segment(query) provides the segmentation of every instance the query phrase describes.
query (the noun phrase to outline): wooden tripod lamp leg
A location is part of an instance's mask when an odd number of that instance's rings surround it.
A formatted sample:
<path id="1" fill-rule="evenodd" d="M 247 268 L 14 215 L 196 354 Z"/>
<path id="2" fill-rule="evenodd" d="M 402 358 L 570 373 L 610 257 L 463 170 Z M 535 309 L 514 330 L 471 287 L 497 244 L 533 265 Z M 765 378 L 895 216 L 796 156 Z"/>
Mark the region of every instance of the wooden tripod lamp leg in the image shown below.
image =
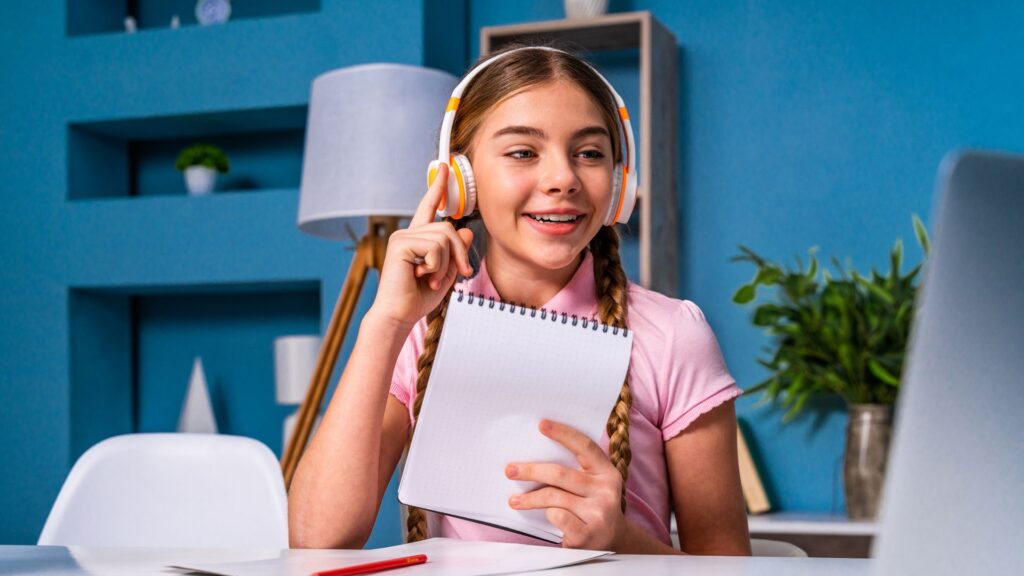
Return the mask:
<path id="1" fill-rule="evenodd" d="M 296 426 L 282 458 L 281 464 L 286 488 L 289 487 L 299 460 L 306 447 L 313 425 L 318 414 L 341 348 L 343 340 L 349 326 L 369 269 L 375 265 L 373 234 L 369 234 L 361 239 L 351 262 L 350 268 L 337 302 L 321 348 L 311 382 L 300 408 Z"/>

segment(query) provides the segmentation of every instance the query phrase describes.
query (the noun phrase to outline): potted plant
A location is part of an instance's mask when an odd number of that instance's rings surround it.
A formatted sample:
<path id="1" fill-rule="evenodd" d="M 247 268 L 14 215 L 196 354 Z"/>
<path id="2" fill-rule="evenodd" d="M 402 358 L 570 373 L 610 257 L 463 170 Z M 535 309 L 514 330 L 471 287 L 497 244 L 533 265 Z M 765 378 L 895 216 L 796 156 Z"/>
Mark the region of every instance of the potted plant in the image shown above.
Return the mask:
<path id="1" fill-rule="evenodd" d="M 190 194 L 197 195 L 207 194 L 213 190 L 216 182 L 217 173 L 227 173 L 229 169 L 229 161 L 224 152 L 218 147 L 206 144 L 195 144 L 184 149 L 179 155 L 176 162 L 176 168 L 185 173 L 186 186 Z"/>
<path id="2" fill-rule="evenodd" d="M 769 371 L 769 377 L 747 391 L 764 392 L 766 401 L 780 402 L 787 410 L 782 421 L 789 422 L 800 414 L 811 397 L 838 394 L 850 408 L 844 459 L 844 486 L 849 518 L 868 519 L 876 517 L 886 467 L 893 406 L 898 394 L 903 361 L 912 322 L 920 263 L 903 276 L 900 271 L 903 257 L 902 242 L 898 239 L 890 254 L 890 269 L 885 276 L 872 269 L 870 278 L 844 268 L 832 257 L 838 278 L 822 269 L 820 282 L 816 248 L 812 248 L 806 271 L 798 258 L 796 270 L 770 262 L 743 245 L 733 261 L 751 262 L 757 269 L 753 281 L 740 287 L 732 299 L 741 306 L 754 302 L 759 287 L 773 288 L 769 298 L 754 305 L 753 324 L 767 329 L 773 345 L 765 349 L 772 355 L 757 361 Z M 930 249 L 928 235 L 919 217 L 912 217 L 916 238 L 926 256 Z"/>

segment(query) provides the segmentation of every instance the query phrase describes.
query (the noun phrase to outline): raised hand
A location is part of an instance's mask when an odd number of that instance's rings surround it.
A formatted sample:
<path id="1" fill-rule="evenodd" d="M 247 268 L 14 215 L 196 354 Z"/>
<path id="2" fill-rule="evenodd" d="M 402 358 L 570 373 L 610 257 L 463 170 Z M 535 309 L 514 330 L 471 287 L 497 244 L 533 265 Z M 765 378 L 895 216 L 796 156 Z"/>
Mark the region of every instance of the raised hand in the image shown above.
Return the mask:
<path id="1" fill-rule="evenodd" d="M 449 222 L 434 222 L 435 214 L 447 188 L 448 166 L 441 163 L 435 178 L 417 209 L 408 228 L 397 231 L 390 236 L 376 296 L 371 312 L 380 317 L 410 327 L 436 307 L 455 281 L 457 274 L 468 276 L 473 272 L 467 255 L 474 234 L 468 229 L 456 230 Z"/>
<path id="2" fill-rule="evenodd" d="M 572 468 L 549 462 L 511 463 L 505 469 L 507 478 L 541 483 L 547 485 L 531 492 L 512 496 L 509 500 L 510 507 L 520 510 L 545 509 L 547 519 L 563 532 L 563 547 L 602 550 L 616 550 L 624 540 L 627 527 L 620 503 L 622 478 L 607 456 L 595 442 L 577 430 L 564 424 L 543 420 L 539 427 L 541 432 L 574 453 L 580 468 Z"/>

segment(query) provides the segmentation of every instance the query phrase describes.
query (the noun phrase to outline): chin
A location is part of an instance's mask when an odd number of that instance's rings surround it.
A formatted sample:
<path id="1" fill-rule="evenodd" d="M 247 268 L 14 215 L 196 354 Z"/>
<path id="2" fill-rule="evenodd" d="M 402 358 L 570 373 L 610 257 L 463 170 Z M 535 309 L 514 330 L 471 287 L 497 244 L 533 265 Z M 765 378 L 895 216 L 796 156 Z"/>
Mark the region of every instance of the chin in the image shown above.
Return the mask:
<path id="1" fill-rule="evenodd" d="M 586 246 L 577 247 L 567 246 L 547 246 L 539 247 L 530 251 L 531 259 L 538 265 L 549 270 L 561 270 L 577 263 L 581 254 Z"/>

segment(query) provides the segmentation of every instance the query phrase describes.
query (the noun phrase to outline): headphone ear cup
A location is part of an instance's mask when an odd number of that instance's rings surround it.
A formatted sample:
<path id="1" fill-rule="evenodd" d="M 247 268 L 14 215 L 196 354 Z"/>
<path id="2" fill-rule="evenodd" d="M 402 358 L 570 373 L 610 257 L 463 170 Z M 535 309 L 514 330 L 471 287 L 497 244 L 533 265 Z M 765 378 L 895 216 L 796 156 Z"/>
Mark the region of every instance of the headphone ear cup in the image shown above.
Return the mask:
<path id="1" fill-rule="evenodd" d="M 620 163 L 616 163 L 613 173 L 612 191 L 609 209 L 604 221 L 604 225 L 611 226 L 615 224 L 615 216 L 618 209 L 621 193 L 622 195 L 623 165 Z"/>
<path id="2" fill-rule="evenodd" d="M 449 206 L 448 212 L 453 219 L 460 219 L 473 213 L 476 207 L 477 193 L 475 179 L 469 159 L 463 155 L 453 155 L 451 159 L 452 175 L 448 182 L 449 192 L 449 199 L 455 198 L 455 203 Z"/>

